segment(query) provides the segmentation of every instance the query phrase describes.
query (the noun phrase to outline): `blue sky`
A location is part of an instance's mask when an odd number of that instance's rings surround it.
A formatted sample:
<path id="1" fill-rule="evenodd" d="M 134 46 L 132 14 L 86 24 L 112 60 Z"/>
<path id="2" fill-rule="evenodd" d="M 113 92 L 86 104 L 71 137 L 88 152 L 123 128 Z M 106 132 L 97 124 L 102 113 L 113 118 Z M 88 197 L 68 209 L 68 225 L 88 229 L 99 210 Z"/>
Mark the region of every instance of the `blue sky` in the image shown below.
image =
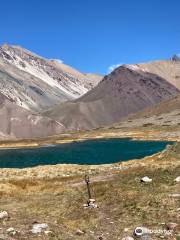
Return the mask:
<path id="1" fill-rule="evenodd" d="M 27 1 L 23 0 L 7 0 L 1 2 L 0 27 L 0 44 L 5 43 L 20 45 L 45 57 L 50 58 L 61 59 L 65 63 L 75 67 L 84 72 L 93 72 L 106 74 L 111 65 L 126 63 L 134 63 L 158 59 L 168 58 L 175 53 L 180 53 L 180 0 L 174 0 L 111 0 L 31 0 Z"/>

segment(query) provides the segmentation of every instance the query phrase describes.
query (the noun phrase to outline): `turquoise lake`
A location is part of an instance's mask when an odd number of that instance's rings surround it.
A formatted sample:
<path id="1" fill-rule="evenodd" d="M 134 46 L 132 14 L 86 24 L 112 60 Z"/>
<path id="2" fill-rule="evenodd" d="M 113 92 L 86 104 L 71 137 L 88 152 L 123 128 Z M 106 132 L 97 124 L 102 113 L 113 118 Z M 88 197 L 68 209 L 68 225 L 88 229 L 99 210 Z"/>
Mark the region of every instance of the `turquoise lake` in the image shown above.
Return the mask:
<path id="1" fill-rule="evenodd" d="M 62 144 L 51 146 L 46 146 L 37 148 L 11 149 L 4 149 L 0 150 L 0 168 L 22 168 L 31 167 L 39 165 L 58 164 L 62 163 L 83 164 L 105 164 L 112 163 L 134 159 L 139 159 L 153 154 L 163 150 L 167 144 L 173 144 L 173 142 L 163 141 L 136 141 L 128 139 L 100 139 L 98 140 L 91 140 L 80 142 L 74 142 L 66 144 Z"/>

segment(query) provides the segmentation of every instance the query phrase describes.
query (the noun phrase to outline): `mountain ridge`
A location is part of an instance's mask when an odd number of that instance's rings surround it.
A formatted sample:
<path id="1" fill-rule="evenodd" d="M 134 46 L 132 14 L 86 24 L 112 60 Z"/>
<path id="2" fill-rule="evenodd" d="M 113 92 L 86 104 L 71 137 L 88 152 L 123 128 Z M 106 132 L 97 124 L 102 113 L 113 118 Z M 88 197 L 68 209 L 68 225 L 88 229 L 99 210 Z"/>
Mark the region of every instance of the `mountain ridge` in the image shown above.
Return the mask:
<path id="1" fill-rule="evenodd" d="M 52 106 L 56 103 L 74 99 L 80 96 L 88 91 L 98 83 L 94 80 L 92 80 L 76 70 L 69 66 L 41 57 L 36 54 L 32 53 L 28 50 L 22 48 L 18 46 L 3 45 L 0 49 L 0 62 L 1 66 L 0 70 L 2 70 L 9 74 L 14 76 L 18 69 L 17 82 L 21 77 L 21 83 L 24 88 L 28 91 L 28 95 L 33 94 L 33 98 L 37 98 L 38 101 L 40 97 L 37 93 L 38 92 L 44 91 L 44 95 L 41 98 L 41 106 L 37 106 L 37 111 L 42 109 L 46 107 Z M 35 107 L 30 105 L 26 107 L 26 104 L 19 105 L 31 110 L 35 111 Z M 34 88 L 28 89 L 27 82 L 29 82 L 29 85 L 33 85 Z M 46 90 L 53 93 L 50 95 L 46 96 Z M 46 97 L 50 104 L 46 105 Z M 14 95 L 16 95 L 17 91 L 14 91 Z M 35 91 L 32 93 L 33 89 Z M 100 81 L 101 79 L 96 80 Z M 20 90 L 23 92 L 23 89 Z M 44 99 L 45 103 L 43 104 Z M 25 78 L 23 82 L 23 78 Z M 2 89 L 1 85 L 0 89 Z"/>
<path id="2" fill-rule="evenodd" d="M 64 103 L 43 113 L 44 115 L 60 121 L 68 128 L 72 130 L 89 129 L 110 125 L 116 122 L 120 121 L 120 119 L 126 117 L 130 114 L 141 111 L 162 101 L 167 100 L 180 93 L 180 89 L 177 88 L 178 84 L 173 80 L 171 74 L 168 75 L 167 64 L 171 68 L 172 66 L 178 69 L 177 71 L 180 75 L 180 69 L 170 61 L 165 61 L 166 65 L 163 61 L 163 72 L 166 68 L 167 75 L 169 76 L 165 79 L 161 77 L 165 73 L 157 74 L 147 71 L 148 65 L 124 65 L 117 68 L 109 75 L 104 77 L 102 81 L 93 89 L 74 101 Z M 155 65 L 156 66 L 162 62 L 158 61 Z M 157 73 L 157 69 L 153 71 Z"/>
<path id="3" fill-rule="evenodd" d="M 3 45 L 0 49 L 0 116 L 2 124 L 0 131 L 0 136 L 10 138 L 28 138 L 48 136 L 68 131 L 85 130 L 107 126 L 117 123 L 122 120 L 133 114 L 145 111 L 149 108 L 154 107 L 162 102 L 168 101 L 180 93 L 180 62 L 172 59 L 135 64 L 126 64 L 119 67 L 103 78 L 96 74 L 82 73 L 77 70 L 54 59 L 46 59 L 18 46 Z M 23 125 L 23 131 L 20 130 Z"/>

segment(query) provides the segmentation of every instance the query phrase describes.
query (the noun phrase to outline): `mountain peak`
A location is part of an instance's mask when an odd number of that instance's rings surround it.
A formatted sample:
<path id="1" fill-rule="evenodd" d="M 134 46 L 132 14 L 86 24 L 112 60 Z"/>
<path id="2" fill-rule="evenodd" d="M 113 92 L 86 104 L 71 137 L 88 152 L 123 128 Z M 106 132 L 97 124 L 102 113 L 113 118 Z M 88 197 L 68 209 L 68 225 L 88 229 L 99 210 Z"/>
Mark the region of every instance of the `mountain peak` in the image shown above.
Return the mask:
<path id="1" fill-rule="evenodd" d="M 3 44 L 1 47 L 2 50 L 6 52 L 9 52 L 13 54 L 21 55 L 21 56 L 26 54 L 27 55 L 33 56 L 39 58 L 43 59 L 42 58 L 42 57 L 35 53 L 30 51 L 25 48 L 24 48 L 19 45 L 13 45 L 7 44 Z"/>

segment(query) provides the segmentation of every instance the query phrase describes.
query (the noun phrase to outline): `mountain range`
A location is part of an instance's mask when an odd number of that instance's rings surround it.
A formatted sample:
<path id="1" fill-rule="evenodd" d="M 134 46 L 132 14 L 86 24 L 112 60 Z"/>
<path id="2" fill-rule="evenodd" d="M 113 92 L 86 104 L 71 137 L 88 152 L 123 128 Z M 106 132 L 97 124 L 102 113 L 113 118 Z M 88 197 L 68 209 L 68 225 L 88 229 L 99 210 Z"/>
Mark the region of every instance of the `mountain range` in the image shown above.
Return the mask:
<path id="1" fill-rule="evenodd" d="M 130 114 L 138 112 L 162 102 L 170 99 L 180 93 L 180 62 L 174 61 L 158 61 L 144 64 L 126 65 L 121 66 L 116 69 L 109 75 L 104 77 L 102 81 L 94 88 L 78 99 L 74 101 L 69 101 L 54 107 L 44 112 L 43 115 L 59 121 L 67 128 L 71 130 L 100 128 L 98 127 L 110 125 L 121 120 Z"/>
<path id="2" fill-rule="evenodd" d="M 172 100 L 180 95 L 180 63 L 178 55 L 174 55 L 170 60 L 157 61 L 139 64 L 130 64 L 122 65 L 106 76 L 88 73 L 82 73 L 75 69 L 57 60 L 43 58 L 25 49 L 18 46 L 2 45 L 0 49 L 0 138 L 5 139 L 28 138 L 44 137 L 59 134 L 71 130 L 77 130 L 97 128 L 110 125 L 116 123 L 132 114 L 138 113 Z"/>

